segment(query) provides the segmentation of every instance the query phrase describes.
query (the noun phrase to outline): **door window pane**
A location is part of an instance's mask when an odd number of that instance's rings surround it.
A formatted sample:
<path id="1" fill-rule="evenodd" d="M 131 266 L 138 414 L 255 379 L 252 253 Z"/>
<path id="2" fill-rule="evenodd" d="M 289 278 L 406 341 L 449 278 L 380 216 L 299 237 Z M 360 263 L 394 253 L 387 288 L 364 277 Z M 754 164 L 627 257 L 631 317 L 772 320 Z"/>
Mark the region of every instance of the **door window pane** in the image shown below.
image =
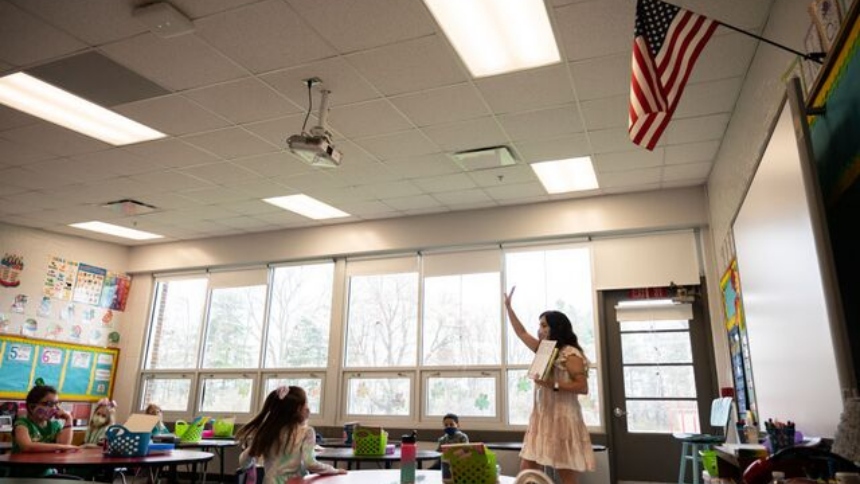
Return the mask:
<path id="1" fill-rule="evenodd" d="M 636 331 L 641 332 L 645 331 L 676 330 L 689 330 L 689 321 L 685 320 L 650 320 L 648 321 L 624 321 L 620 322 L 620 330 L 622 333 Z"/>
<path id="2" fill-rule="evenodd" d="M 252 394 L 253 386 L 253 380 L 249 378 L 207 378 L 203 382 L 200 410 L 206 412 L 226 412 L 249 413 L 251 409 Z"/>
<path id="3" fill-rule="evenodd" d="M 450 275 L 424 278 L 423 360 L 425 365 L 461 366 L 497 364 L 501 363 L 501 332 L 499 320 L 500 296 L 500 273 L 480 273 L 476 274 Z"/>
<path id="4" fill-rule="evenodd" d="M 334 263 L 304 265 L 280 267 L 274 269 L 266 350 L 266 368 L 294 368 L 323 367 L 327 366 L 331 315 L 332 293 L 334 273 Z"/>
<path id="5" fill-rule="evenodd" d="M 164 412 L 183 412 L 188 409 L 188 405 L 191 387 L 191 380 L 178 378 L 148 378 L 144 380 L 142 396 L 140 404 L 140 409 L 144 409 L 148 404 L 153 403 L 159 405 Z"/>
<path id="6" fill-rule="evenodd" d="M 697 402 L 693 400 L 627 400 L 626 406 L 628 431 L 643 433 L 670 433 L 679 432 L 700 433 Z"/>
<path id="7" fill-rule="evenodd" d="M 156 295 L 152 315 L 146 364 L 146 369 L 177 369 L 196 368 L 199 339 L 202 326 L 208 280 L 204 278 L 159 281 L 156 285 Z"/>
<path id="8" fill-rule="evenodd" d="M 351 276 L 350 281 L 347 326 L 346 367 L 381 367 L 414 366 L 417 358 L 416 343 L 417 337 L 418 273 L 398 273 L 393 274 Z"/>
<path id="9" fill-rule="evenodd" d="M 569 248 L 565 249 L 507 252 L 505 256 L 507 293 L 515 285 L 514 308 L 524 325 L 535 336 L 539 326 L 539 315 L 547 310 L 557 310 L 567 314 L 580 343 L 590 361 L 596 361 L 595 329 L 590 251 L 586 248 Z M 534 354 L 521 343 L 506 321 L 508 352 L 508 364 L 530 364 Z"/>
<path id="10" fill-rule="evenodd" d="M 696 398 L 695 382 L 693 366 L 624 366 L 624 375 L 625 395 L 629 398 L 692 398 Z"/>
<path id="11" fill-rule="evenodd" d="M 297 386 L 303 388 L 307 395 L 308 405 L 312 414 L 320 414 L 322 386 L 322 378 L 270 378 L 266 380 L 266 396 L 271 392 L 281 386 Z"/>
<path id="12" fill-rule="evenodd" d="M 355 377 L 349 379 L 347 385 L 347 415 L 356 415 L 403 416 L 409 415 L 410 403 L 410 387 L 411 380 L 407 378 L 359 378 Z"/>
<path id="13" fill-rule="evenodd" d="M 432 377 L 427 379 L 427 414 L 431 416 L 442 416 L 449 412 L 454 413 L 461 417 L 468 416 L 492 417 L 496 415 L 496 379 L 489 377 Z"/>
<path id="14" fill-rule="evenodd" d="M 675 363 L 692 363 L 692 352 L 689 332 L 667 332 L 665 333 L 629 333 L 621 335 L 622 353 L 623 364 L 644 364 Z"/>
<path id="15" fill-rule="evenodd" d="M 265 303 L 266 285 L 242 287 L 220 288 L 212 290 L 209 313 L 209 322 L 206 335 L 203 363 L 203 368 L 254 368 L 258 367 Z"/>

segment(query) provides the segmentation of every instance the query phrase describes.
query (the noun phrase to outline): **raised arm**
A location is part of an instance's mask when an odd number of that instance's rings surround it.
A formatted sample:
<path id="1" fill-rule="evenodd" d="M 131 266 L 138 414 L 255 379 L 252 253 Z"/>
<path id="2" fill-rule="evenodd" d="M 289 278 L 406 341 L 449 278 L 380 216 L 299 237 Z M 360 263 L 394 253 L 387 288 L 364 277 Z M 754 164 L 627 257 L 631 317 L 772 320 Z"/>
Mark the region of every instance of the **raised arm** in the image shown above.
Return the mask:
<path id="1" fill-rule="evenodd" d="M 509 294 L 504 294 L 504 302 L 507 314 L 512 328 L 517 336 L 531 351 L 536 352 L 539 345 L 539 340 L 527 331 L 517 316 L 512 307 L 512 299 L 516 286 L 513 286 Z"/>

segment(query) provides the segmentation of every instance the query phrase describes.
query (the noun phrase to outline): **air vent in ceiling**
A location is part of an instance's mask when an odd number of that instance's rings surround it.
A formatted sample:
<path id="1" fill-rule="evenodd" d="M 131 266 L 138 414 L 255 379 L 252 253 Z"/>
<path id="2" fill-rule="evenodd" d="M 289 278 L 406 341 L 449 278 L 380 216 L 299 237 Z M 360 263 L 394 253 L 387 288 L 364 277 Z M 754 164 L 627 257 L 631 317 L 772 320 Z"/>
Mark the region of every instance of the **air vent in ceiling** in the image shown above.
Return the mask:
<path id="1" fill-rule="evenodd" d="M 495 146 L 493 147 L 481 148 L 472 150 L 456 152 L 451 155 L 457 164 L 466 171 L 473 171 L 503 167 L 515 164 L 516 160 L 511 151 L 507 146 Z"/>
<path id="2" fill-rule="evenodd" d="M 102 205 L 103 208 L 107 208 L 117 213 L 127 216 L 132 216 L 145 214 L 154 212 L 159 209 L 156 207 L 136 200 L 128 199 L 122 199 L 124 200 L 113 201 Z"/>

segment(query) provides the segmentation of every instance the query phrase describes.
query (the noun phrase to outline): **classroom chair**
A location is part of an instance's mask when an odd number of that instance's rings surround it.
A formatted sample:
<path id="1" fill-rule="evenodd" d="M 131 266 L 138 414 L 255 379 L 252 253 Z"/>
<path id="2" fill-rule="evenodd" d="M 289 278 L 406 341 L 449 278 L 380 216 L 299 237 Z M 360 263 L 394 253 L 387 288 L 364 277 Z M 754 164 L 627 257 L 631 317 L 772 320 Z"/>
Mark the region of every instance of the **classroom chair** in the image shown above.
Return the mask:
<path id="1" fill-rule="evenodd" d="M 721 397 L 713 400 L 710 415 L 710 426 L 723 428 L 722 435 L 679 433 L 673 434 L 674 438 L 680 441 L 682 445 L 678 479 L 678 484 L 687 484 L 686 475 L 687 461 L 692 461 L 692 484 L 699 484 L 702 470 L 700 451 L 709 450 L 713 445 L 725 443 L 726 433 L 732 406 L 732 397 Z"/>

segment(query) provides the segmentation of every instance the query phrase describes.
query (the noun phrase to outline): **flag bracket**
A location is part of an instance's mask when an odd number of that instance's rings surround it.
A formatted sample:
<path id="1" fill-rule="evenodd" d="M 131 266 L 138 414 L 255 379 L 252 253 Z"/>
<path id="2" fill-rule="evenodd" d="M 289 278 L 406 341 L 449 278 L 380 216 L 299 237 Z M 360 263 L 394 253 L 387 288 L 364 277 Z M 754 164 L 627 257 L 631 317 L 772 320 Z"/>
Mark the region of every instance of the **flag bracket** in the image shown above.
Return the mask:
<path id="1" fill-rule="evenodd" d="M 817 106 L 809 108 L 805 110 L 805 114 L 809 116 L 822 116 L 826 114 L 826 105 L 821 105 L 823 106 Z"/>

